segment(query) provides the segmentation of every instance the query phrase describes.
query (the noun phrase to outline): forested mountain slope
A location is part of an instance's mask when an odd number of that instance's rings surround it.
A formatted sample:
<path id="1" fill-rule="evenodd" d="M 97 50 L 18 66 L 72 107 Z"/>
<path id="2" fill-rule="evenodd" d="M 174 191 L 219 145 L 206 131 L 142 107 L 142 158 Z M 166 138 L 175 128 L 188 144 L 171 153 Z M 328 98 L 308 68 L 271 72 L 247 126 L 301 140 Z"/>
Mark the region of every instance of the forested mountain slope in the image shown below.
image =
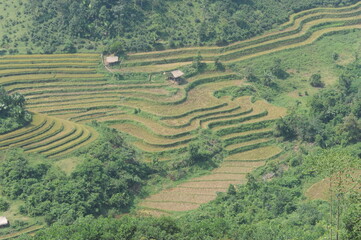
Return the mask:
<path id="1" fill-rule="evenodd" d="M 127 51 L 145 51 L 186 46 L 205 45 L 225 45 L 232 42 L 246 39 L 264 32 L 286 21 L 289 15 L 295 12 L 319 6 L 327 6 L 338 7 L 355 3 L 355 0 L 319 0 L 315 1 L 309 0 L 303 1 L 281 0 L 199 0 L 195 1 L 183 0 L 89 0 L 80 1 L 62 0 L 57 1 L 45 0 L 32 0 L 26 3 L 21 3 L 12 11 L 18 11 L 12 21 L 3 21 L 7 27 L 0 39 L 0 47 L 12 49 L 25 44 L 28 52 L 41 51 L 48 54 L 57 51 L 73 52 L 77 49 L 89 50 L 99 47 L 99 43 L 116 40 L 121 42 Z M 29 24 L 22 34 L 14 35 L 14 26 L 21 23 L 23 25 Z M 25 16 L 17 9 L 25 8 Z M 2 17 L 6 17 L 8 13 L 3 12 Z M 28 23 L 23 19 L 29 19 Z"/>

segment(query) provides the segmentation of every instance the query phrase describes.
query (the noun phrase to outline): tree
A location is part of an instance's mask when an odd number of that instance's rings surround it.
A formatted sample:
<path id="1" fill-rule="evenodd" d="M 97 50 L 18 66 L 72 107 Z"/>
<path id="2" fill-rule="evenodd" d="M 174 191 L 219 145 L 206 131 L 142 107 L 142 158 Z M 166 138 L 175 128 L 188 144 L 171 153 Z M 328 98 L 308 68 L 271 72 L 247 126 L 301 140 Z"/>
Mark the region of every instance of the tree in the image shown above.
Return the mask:
<path id="1" fill-rule="evenodd" d="M 333 239 L 333 235 L 338 240 L 340 235 L 341 225 L 341 215 L 345 205 L 344 203 L 346 195 L 352 193 L 361 180 L 354 178 L 354 169 L 360 169 L 360 161 L 344 148 L 338 147 L 321 151 L 317 154 L 309 157 L 312 168 L 318 173 L 329 179 L 329 193 L 330 199 L 329 229 L 330 239 Z M 334 221 L 334 215 L 336 219 Z"/>
<path id="2" fill-rule="evenodd" d="M 3 212 L 7 211 L 8 210 L 10 206 L 9 202 L 4 199 L 5 198 L 0 198 L 0 211 Z"/>
<path id="3" fill-rule="evenodd" d="M 258 77 L 254 74 L 254 72 L 252 68 L 247 68 L 245 72 L 245 77 L 247 81 L 252 82 L 257 82 L 259 81 Z"/>
<path id="4" fill-rule="evenodd" d="M 324 84 L 322 80 L 321 79 L 321 75 L 319 74 L 313 74 L 310 78 L 310 85 L 314 87 L 320 87 L 320 88 L 324 87 Z"/>
<path id="5" fill-rule="evenodd" d="M 220 139 L 209 131 L 205 130 L 202 130 L 196 140 L 189 144 L 188 148 L 189 158 L 192 164 L 203 163 L 207 162 L 212 164 L 218 164 L 223 158 L 224 151 L 222 143 Z"/>
<path id="6" fill-rule="evenodd" d="M 287 78 L 289 74 L 285 71 L 282 69 L 281 64 L 281 59 L 277 59 L 279 58 L 275 59 L 274 60 L 272 67 L 270 68 L 270 72 L 275 76 L 280 79 L 285 79 Z"/>
<path id="7" fill-rule="evenodd" d="M 204 64 L 201 62 L 203 58 L 202 57 L 199 51 L 197 55 L 197 56 L 194 57 L 193 61 L 192 66 L 199 71 L 200 71 Z"/>
<path id="8" fill-rule="evenodd" d="M 219 71 L 225 71 L 225 67 L 222 62 L 220 62 L 219 58 L 216 58 L 215 62 L 214 63 L 215 69 Z"/>
<path id="9" fill-rule="evenodd" d="M 124 45 L 123 43 L 119 41 L 116 41 L 114 42 L 109 46 L 107 50 L 110 54 L 114 54 L 118 56 L 124 55 L 125 51 L 124 53 L 123 45 Z"/>
<path id="10" fill-rule="evenodd" d="M 339 77 L 339 81 L 338 84 L 340 88 L 346 95 L 350 94 L 351 90 L 352 81 L 353 79 L 351 75 L 347 74 L 343 74 Z"/>
<path id="11" fill-rule="evenodd" d="M 345 144 L 361 142 L 361 120 L 358 120 L 351 112 L 351 114 L 347 116 L 343 119 L 343 123 L 338 127 L 337 132 L 340 137 L 341 137 L 341 141 Z"/>
<path id="12" fill-rule="evenodd" d="M 262 83 L 264 86 L 271 87 L 275 85 L 275 84 L 274 80 L 275 78 L 271 71 L 265 71 L 264 75 L 262 79 Z"/>

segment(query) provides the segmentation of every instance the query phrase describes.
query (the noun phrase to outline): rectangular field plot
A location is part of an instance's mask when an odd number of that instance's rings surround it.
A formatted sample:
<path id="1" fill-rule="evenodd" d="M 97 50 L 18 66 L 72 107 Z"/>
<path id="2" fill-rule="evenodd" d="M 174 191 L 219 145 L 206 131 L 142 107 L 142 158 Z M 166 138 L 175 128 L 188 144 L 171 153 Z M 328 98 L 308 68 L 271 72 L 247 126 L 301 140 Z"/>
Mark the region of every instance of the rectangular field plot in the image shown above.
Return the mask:
<path id="1" fill-rule="evenodd" d="M 247 151 L 228 156 L 225 160 L 262 160 L 267 159 L 282 152 L 282 149 L 276 146 L 265 146 L 267 147 L 263 147 Z"/>
<path id="2" fill-rule="evenodd" d="M 169 193 L 167 192 L 162 192 L 158 194 L 153 195 L 145 201 L 151 201 L 164 202 L 162 201 L 170 202 L 174 201 L 175 202 L 184 202 L 197 203 L 199 204 L 208 202 L 216 198 L 214 197 L 217 197 L 213 194 L 210 195 L 186 194 L 178 192 Z"/>
<path id="3" fill-rule="evenodd" d="M 187 182 L 180 185 L 181 187 L 198 188 L 212 188 L 216 190 L 219 189 L 227 189 L 230 184 L 240 184 L 246 182 L 243 180 L 229 180 L 227 181 L 207 181 L 191 182 Z"/>
<path id="4" fill-rule="evenodd" d="M 196 203 L 192 203 L 172 202 L 151 202 L 145 201 L 140 204 L 141 207 L 144 207 L 158 209 L 166 211 L 176 211 L 176 212 L 193 210 L 199 207 L 201 205 Z"/>

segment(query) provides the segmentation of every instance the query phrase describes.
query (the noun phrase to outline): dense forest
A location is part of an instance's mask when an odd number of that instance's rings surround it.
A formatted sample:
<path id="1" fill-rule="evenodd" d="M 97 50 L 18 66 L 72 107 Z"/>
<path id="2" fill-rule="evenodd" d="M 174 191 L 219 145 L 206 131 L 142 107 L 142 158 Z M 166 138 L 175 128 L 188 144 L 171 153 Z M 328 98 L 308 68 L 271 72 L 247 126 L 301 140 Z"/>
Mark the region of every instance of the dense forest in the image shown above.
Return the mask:
<path id="1" fill-rule="evenodd" d="M 243 40 L 262 33 L 286 21 L 291 13 L 320 6 L 342 6 L 357 2 L 353 0 L 310 0 L 304 1 L 280 0 L 199 0 L 195 1 L 181 0 L 168 0 L 164 1 L 156 0 L 111 1 L 99 0 L 71 1 L 65 0 L 57 1 L 31 0 L 25 8 L 27 14 L 32 22 L 26 32 L 18 39 L 10 39 L 9 35 L 4 36 L 0 43 L 2 47 L 10 46 L 13 41 L 33 43 L 45 53 L 62 52 L 74 52 L 78 49 L 86 49 L 91 50 L 101 45 L 119 41 L 125 51 L 142 51 L 189 46 L 216 45 L 226 45 L 235 41 Z M 33 52 L 30 46 L 27 52 Z"/>

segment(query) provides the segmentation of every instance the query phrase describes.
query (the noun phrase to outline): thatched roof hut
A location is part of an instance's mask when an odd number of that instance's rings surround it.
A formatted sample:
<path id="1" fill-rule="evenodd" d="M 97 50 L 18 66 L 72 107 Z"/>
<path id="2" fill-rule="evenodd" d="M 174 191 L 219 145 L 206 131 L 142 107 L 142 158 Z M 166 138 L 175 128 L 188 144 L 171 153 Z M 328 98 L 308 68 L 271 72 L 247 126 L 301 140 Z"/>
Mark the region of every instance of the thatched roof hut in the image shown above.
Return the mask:
<path id="1" fill-rule="evenodd" d="M 185 74 L 183 72 L 179 70 L 174 70 L 176 71 L 172 71 L 171 74 L 171 78 L 175 80 L 183 76 Z"/>
<path id="2" fill-rule="evenodd" d="M 2 216 L 0 216 L 0 227 L 5 227 L 9 225 L 9 222 L 6 217 Z"/>
<path id="3" fill-rule="evenodd" d="M 117 56 L 109 56 L 108 57 L 107 56 L 105 60 L 105 64 L 109 65 L 107 64 L 113 64 L 119 62 L 119 57 Z"/>

